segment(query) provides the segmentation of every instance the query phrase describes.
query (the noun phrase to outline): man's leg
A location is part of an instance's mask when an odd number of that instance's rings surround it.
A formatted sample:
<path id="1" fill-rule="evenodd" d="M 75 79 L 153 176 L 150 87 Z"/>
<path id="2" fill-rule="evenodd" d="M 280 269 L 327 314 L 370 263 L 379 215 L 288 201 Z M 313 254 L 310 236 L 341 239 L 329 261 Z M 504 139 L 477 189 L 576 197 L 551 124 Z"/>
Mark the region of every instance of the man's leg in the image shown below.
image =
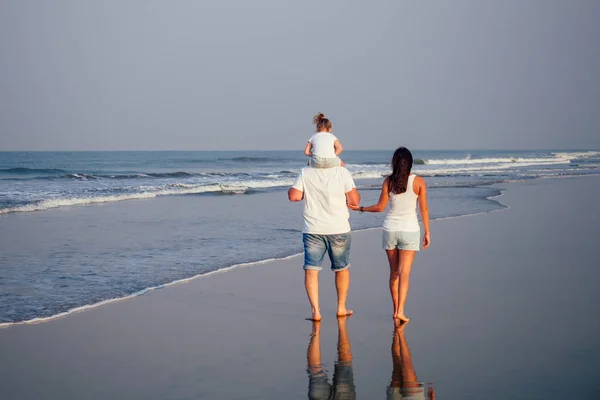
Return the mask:
<path id="1" fill-rule="evenodd" d="M 319 300 L 319 288 L 318 277 L 319 271 L 315 270 L 305 270 L 305 286 L 306 290 L 312 310 L 312 321 L 320 321 L 322 318 L 320 311 Z"/>
<path id="2" fill-rule="evenodd" d="M 328 381 L 327 373 L 321 361 L 320 326 L 320 322 L 314 321 L 313 325 L 311 337 L 307 351 L 307 370 L 309 377 L 309 386 L 308 397 L 311 399 L 329 399 L 332 389 Z"/>
<path id="3" fill-rule="evenodd" d="M 304 262 L 305 278 L 305 287 L 312 309 L 312 315 L 310 319 L 317 321 L 321 320 L 321 316 L 319 304 L 319 295 L 318 274 L 321 269 L 322 262 L 327 249 L 327 248 L 323 235 L 303 233 L 304 254 L 305 258 Z"/>
<path id="4" fill-rule="evenodd" d="M 340 317 L 338 320 L 338 359 L 335 365 L 333 380 L 334 392 L 332 398 L 351 399 L 356 399 L 355 387 L 353 379 L 352 358 L 351 348 L 346 326 L 347 317 Z"/>
<path id="5" fill-rule="evenodd" d="M 350 233 L 342 234 L 330 235 L 326 236 L 329 244 L 328 250 L 333 272 L 335 272 L 335 281 L 338 300 L 337 315 L 340 316 L 352 315 L 353 311 L 346 308 L 346 302 L 350 281 L 350 274 L 349 270 L 350 262 L 350 253 L 351 237 Z"/>
<path id="6" fill-rule="evenodd" d="M 338 299 L 337 316 L 345 316 L 353 314 L 353 311 L 346 308 L 346 301 L 349 287 L 350 283 L 350 272 L 348 268 L 341 271 L 336 271 L 335 276 L 335 281 Z"/>

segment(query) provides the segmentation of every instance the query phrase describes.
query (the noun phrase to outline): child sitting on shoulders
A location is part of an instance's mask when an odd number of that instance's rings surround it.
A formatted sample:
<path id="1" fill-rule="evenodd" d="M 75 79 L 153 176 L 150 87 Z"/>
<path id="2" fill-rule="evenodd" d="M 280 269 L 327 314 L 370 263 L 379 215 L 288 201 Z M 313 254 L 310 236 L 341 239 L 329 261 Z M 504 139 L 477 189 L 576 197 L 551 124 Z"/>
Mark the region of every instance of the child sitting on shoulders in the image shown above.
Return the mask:
<path id="1" fill-rule="evenodd" d="M 309 139 L 304 152 L 306 156 L 311 157 L 309 165 L 314 168 L 331 168 L 337 166 L 344 166 L 344 164 L 338 156 L 342 153 L 343 147 L 335 135 L 331 134 L 332 124 L 330 120 L 326 118 L 323 113 L 319 113 L 313 118 L 313 122 L 316 126 L 316 133 Z"/>

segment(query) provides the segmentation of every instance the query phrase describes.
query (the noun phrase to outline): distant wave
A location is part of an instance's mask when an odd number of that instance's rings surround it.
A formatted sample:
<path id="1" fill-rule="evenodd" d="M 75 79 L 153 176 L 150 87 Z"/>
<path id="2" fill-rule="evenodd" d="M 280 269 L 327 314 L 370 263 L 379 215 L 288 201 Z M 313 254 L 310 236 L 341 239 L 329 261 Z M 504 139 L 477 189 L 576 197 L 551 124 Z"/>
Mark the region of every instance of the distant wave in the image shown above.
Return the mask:
<path id="1" fill-rule="evenodd" d="M 266 170 L 262 167 L 254 172 L 252 166 L 237 168 L 237 171 L 193 172 L 188 171 L 144 172 L 125 171 L 114 173 L 109 171 L 91 172 L 66 171 L 61 169 L 8 168 L 0 170 L 0 180 L 35 180 L 44 179 L 52 181 L 64 179 L 81 181 L 98 180 L 87 184 L 51 182 L 41 184 L 34 182 L 31 186 L 34 190 L 27 189 L 22 193 L 18 191 L 7 193 L 1 198 L 0 215 L 19 212 L 29 212 L 76 205 L 85 205 L 139 199 L 146 199 L 161 196 L 211 193 L 232 195 L 247 194 L 266 189 L 289 186 L 293 183 L 299 170 L 304 166 L 300 162 L 296 169 L 281 165 Z M 590 163 L 582 167 L 575 167 L 583 173 L 588 170 L 597 171 L 599 151 L 582 152 L 563 152 L 549 153 L 545 156 L 533 154 L 529 157 L 512 157 L 508 156 L 483 158 L 415 160 L 414 173 L 426 177 L 487 177 L 501 175 L 500 179 L 507 175 L 528 176 L 563 174 L 562 168 L 555 168 L 559 164 L 566 164 L 568 168 L 573 168 L 573 159 L 578 163 Z M 391 166 L 387 163 L 363 162 L 346 166 L 355 180 L 378 180 L 391 173 Z M 247 162 L 273 160 L 267 157 L 236 157 L 232 159 Z M 4 182 L 10 190 L 11 182 Z"/>
<path id="2" fill-rule="evenodd" d="M 67 171 L 59 169 L 37 169 L 20 167 L 18 168 L 0 169 L 0 174 L 5 175 L 37 175 L 44 174 L 48 175 L 67 174 Z"/>
<path id="3" fill-rule="evenodd" d="M 248 173 L 244 172 L 221 172 L 195 173 L 183 171 L 155 173 L 98 173 L 70 172 L 57 169 L 39 170 L 23 168 L 10 169 L 0 170 L 0 179 L 7 180 L 58 180 L 62 179 L 79 180 L 96 180 L 100 179 L 115 180 L 158 179 L 170 179 L 200 177 L 237 177 L 252 176 Z M 28 172 L 4 172 L 7 171 L 19 171 L 24 169 Z M 290 173 L 284 171 L 281 173 Z"/>
<path id="4" fill-rule="evenodd" d="M 390 170 L 386 171 L 360 171 L 352 173 L 353 178 L 356 179 L 377 179 L 381 178 L 386 175 L 387 175 L 392 171 Z"/>
<path id="5" fill-rule="evenodd" d="M 466 167 L 458 167 L 442 168 L 428 169 L 414 168 L 413 171 L 417 174 L 423 176 L 435 176 L 439 177 L 450 176 L 467 176 L 505 173 L 513 168 L 517 168 L 528 167 L 532 165 L 537 165 L 539 164 L 523 163 L 515 163 L 517 162 L 509 164 L 501 164 Z"/>
<path id="6" fill-rule="evenodd" d="M 474 158 L 468 156 L 462 159 L 435 159 L 425 160 L 423 164 L 430 165 L 468 165 L 491 164 L 510 164 L 517 163 L 520 165 L 544 165 L 549 164 L 553 165 L 560 164 L 568 164 L 573 160 L 585 159 L 599 156 L 600 152 L 592 151 L 587 152 L 563 152 L 551 153 L 551 155 L 547 157 L 506 157 Z"/>
<path id="7" fill-rule="evenodd" d="M 148 187 L 144 187 L 145 190 L 133 193 L 109 195 L 89 196 L 54 198 L 37 201 L 22 205 L 0 208 L 0 215 L 21 212 L 30 212 L 39 211 L 68 206 L 85 205 L 131 200 L 148 199 L 160 196 L 211 193 L 236 194 L 244 194 L 248 193 L 250 189 L 259 189 L 283 186 L 288 186 L 293 183 L 293 179 L 282 179 L 280 180 L 250 180 L 242 182 L 217 183 L 204 185 L 179 183 L 171 184 L 166 186 Z"/>
<path id="8" fill-rule="evenodd" d="M 146 175 L 153 177 L 162 178 L 169 178 L 174 177 L 172 178 L 185 177 L 189 177 L 194 176 L 193 174 L 183 171 L 176 171 L 178 172 L 164 173 L 147 173 Z"/>
<path id="9" fill-rule="evenodd" d="M 493 158 L 486 158 L 474 159 L 469 157 L 462 159 L 437 159 L 427 160 L 424 164 L 431 165 L 466 165 L 489 164 L 500 164 L 520 162 L 526 162 L 532 165 L 537 164 L 551 164 L 568 163 L 569 159 L 555 158 L 523 158 L 515 157 Z"/>
<path id="10" fill-rule="evenodd" d="M 278 158 L 261 157 L 239 156 L 241 157 L 223 158 L 218 158 L 219 161 L 231 161 L 243 163 L 250 163 L 271 162 L 269 161 L 277 162 L 286 161 L 286 159 Z"/>

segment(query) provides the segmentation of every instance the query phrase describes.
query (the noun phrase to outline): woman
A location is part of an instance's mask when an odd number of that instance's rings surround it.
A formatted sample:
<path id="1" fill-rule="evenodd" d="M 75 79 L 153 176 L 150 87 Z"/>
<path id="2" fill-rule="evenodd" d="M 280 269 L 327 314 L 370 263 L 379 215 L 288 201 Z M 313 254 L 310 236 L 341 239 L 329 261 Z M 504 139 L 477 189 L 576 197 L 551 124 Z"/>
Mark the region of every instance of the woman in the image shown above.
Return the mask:
<path id="1" fill-rule="evenodd" d="M 404 147 L 400 147 L 395 152 L 392 159 L 392 173 L 384 180 L 379 201 L 375 205 L 363 207 L 348 205 L 351 209 L 363 212 L 384 212 L 389 200 L 390 206 L 383 224 L 383 247 L 387 254 L 390 267 L 389 285 L 394 307 L 394 318 L 404 322 L 410 321 L 403 313 L 409 285 L 409 279 L 412 265 L 416 252 L 420 250 L 420 229 L 416 211 L 416 206 L 418 202 L 425 232 L 423 238 L 423 249 L 429 248 L 430 242 L 430 236 L 429 217 L 426 194 L 426 186 L 423 179 L 411 173 L 413 161 L 412 155 L 409 150 Z"/>

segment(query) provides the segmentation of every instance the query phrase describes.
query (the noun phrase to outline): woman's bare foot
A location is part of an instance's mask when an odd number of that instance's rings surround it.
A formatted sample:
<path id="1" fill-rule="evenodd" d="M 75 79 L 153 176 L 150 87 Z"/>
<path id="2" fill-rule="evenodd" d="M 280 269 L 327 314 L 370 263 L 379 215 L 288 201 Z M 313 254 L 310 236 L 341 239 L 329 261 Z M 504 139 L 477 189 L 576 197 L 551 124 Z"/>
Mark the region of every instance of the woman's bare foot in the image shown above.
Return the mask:
<path id="1" fill-rule="evenodd" d="M 349 316 L 353 315 L 353 310 L 343 309 L 338 309 L 337 313 L 337 317 L 342 317 Z"/>
<path id="2" fill-rule="evenodd" d="M 408 318 L 403 314 L 396 314 L 394 317 L 394 319 L 397 319 L 403 322 L 407 322 L 411 320 Z"/>
<path id="3" fill-rule="evenodd" d="M 405 322 L 398 319 L 394 319 L 394 325 L 396 334 L 397 333 L 402 333 L 404 332 L 404 328 L 408 325 L 409 321 Z"/>

